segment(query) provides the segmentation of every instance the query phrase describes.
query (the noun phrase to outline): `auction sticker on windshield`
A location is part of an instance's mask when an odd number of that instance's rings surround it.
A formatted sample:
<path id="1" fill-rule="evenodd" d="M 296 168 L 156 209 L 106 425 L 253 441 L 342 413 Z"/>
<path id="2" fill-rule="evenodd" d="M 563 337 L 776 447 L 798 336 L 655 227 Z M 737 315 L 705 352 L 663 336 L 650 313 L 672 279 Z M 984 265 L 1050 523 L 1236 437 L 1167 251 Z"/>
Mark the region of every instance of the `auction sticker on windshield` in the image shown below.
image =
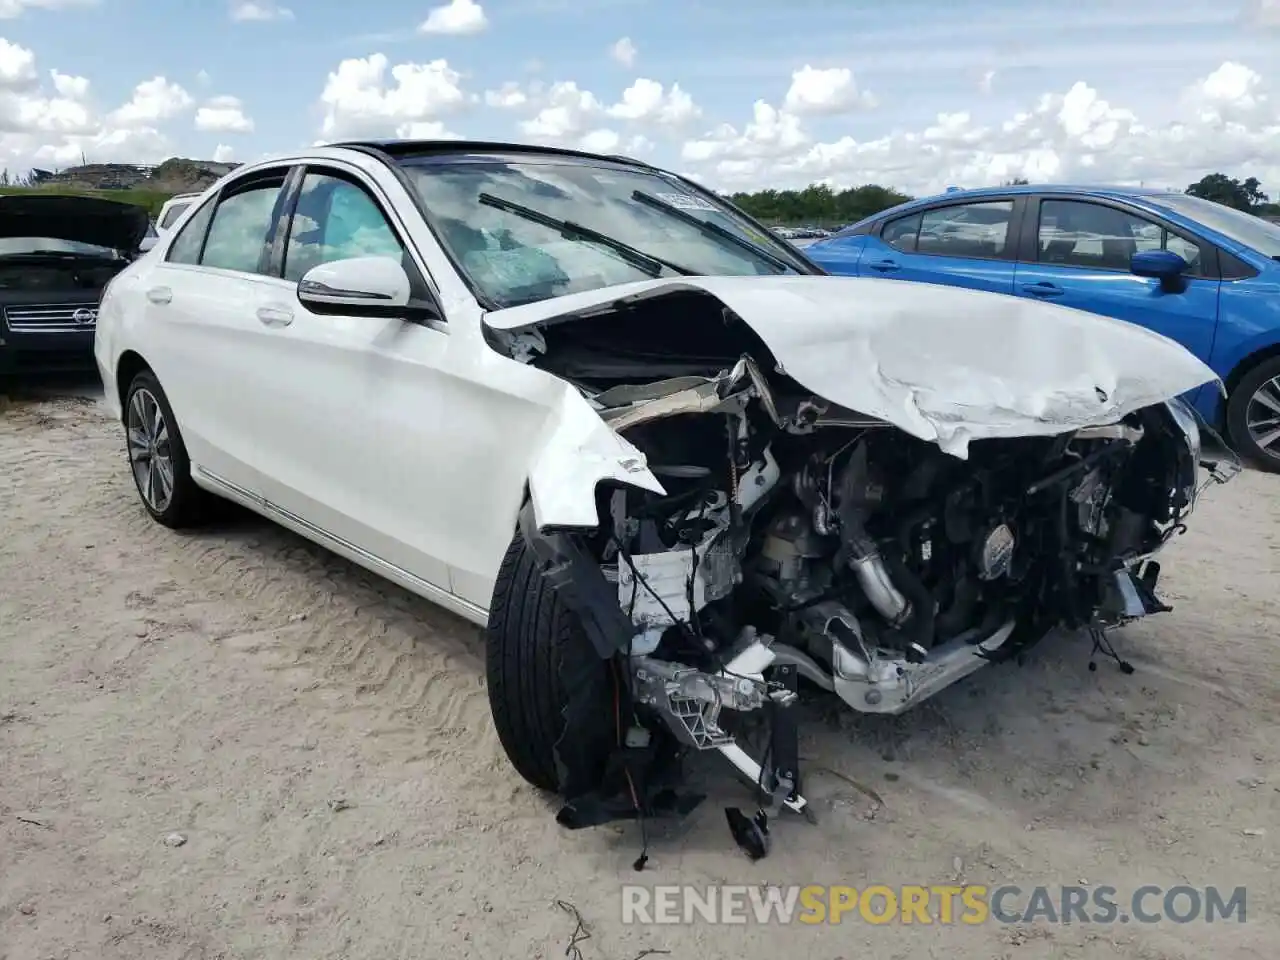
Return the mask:
<path id="1" fill-rule="evenodd" d="M 663 193 L 657 195 L 659 199 L 676 208 L 686 210 L 702 210 L 714 212 L 718 212 L 718 208 L 709 201 L 691 195 L 676 193 Z"/>

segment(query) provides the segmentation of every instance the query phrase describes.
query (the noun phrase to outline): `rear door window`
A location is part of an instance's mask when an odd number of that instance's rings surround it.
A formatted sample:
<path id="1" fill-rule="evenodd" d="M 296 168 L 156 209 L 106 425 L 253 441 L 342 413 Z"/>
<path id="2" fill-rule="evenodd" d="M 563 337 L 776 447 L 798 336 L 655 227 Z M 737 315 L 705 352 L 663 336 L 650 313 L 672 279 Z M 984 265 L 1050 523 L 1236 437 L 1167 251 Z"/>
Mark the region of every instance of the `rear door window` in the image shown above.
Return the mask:
<path id="1" fill-rule="evenodd" d="M 256 180 L 241 187 L 232 187 L 232 193 L 220 200 L 214 213 L 200 261 L 202 266 L 247 273 L 267 273 L 270 257 L 270 247 L 276 214 L 283 188 L 284 173 L 265 179 Z"/>
<path id="2" fill-rule="evenodd" d="M 189 219 L 176 236 L 170 246 L 166 258 L 167 262 L 180 264 L 199 265 L 201 253 L 214 207 L 214 201 L 210 200 Z"/>
<path id="3" fill-rule="evenodd" d="M 1012 199 L 964 204 L 951 204 L 922 213 L 915 251 L 921 254 L 982 259 L 1001 259 L 1006 254 L 1013 207 Z"/>
<path id="4" fill-rule="evenodd" d="M 915 214 L 890 221 L 883 227 L 881 238 L 884 243 L 900 251 L 908 253 L 916 252 L 917 246 L 917 239 L 920 229 L 922 219 L 920 214 Z"/>

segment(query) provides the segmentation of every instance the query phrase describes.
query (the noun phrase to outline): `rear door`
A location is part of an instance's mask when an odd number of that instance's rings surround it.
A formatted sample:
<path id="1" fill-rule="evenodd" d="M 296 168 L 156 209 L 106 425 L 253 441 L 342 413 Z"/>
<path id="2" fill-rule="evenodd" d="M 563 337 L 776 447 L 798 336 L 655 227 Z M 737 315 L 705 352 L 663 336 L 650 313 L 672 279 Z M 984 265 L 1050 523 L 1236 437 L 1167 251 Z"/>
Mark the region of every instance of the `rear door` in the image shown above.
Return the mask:
<path id="1" fill-rule="evenodd" d="M 910 212 L 884 222 L 877 234 L 867 237 L 859 262 L 859 275 L 942 284 L 1007 294 L 1013 292 L 1014 262 L 1021 198 L 1010 196 L 946 202 Z"/>
<path id="2" fill-rule="evenodd" d="M 264 274 L 268 270 L 273 236 L 284 199 L 284 186 L 291 167 L 283 165 L 254 172 L 225 186 L 186 221 L 150 274 L 145 296 L 150 362 L 171 402 L 192 462 L 221 479 L 252 492 L 261 493 L 262 476 L 258 468 L 262 453 L 254 425 L 263 417 L 261 381 L 279 372 L 246 364 L 249 343 L 264 333 L 256 312 L 275 291 Z"/>
<path id="3" fill-rule="evenodd" d="M 1046 195 L 1035 199 L 1026 212 L 1026 222 L 1016 270 L 1017 296 L 1058 303 L 1141 325 L 1178 342 L 1206 363 L 1211 356 L 1217 319 L 1220 282 L 1216 248 L 1159 219 L 1121 203 L 1099 199 Z M 1163 248 L 1177 253 L 1190 264 L 1184 287 L 1179 293 L 1162 288 L 1160 281 L 1131 274 L 1129 261 L 1135 252 Z"/>

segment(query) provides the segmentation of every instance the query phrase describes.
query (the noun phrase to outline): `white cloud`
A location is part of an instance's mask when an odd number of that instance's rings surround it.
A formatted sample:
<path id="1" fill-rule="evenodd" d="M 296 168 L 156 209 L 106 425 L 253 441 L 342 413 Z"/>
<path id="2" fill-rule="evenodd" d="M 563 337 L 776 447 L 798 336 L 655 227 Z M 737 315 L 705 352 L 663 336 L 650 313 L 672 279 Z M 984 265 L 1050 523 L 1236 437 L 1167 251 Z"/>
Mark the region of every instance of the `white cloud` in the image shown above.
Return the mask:
<path id="1" fill-rule="evenodd" d="M 484 95 L 484 101 L 487 106 L 499 109 L 515 109 L 525 106 L 530 99 L 517 82 L 506 82 L 499 89 L 486 91 Z"/>
<path id="2" fill-rule="evenodd" d="M 642 135 L 638 134 L 631 137 L 624 146 L 624 153 L 629 156 L 638 156 L 650 153 L 654 150 L 654 143 Z"/>
<path id="3" fill-rule="evenodd" d="M 409 139 L 436 140 L 445 140 L 460 139 L 461 135 L 447 128 L 445 124 L 439 121 L 416 121 L 401 124 L 397 127 L 395 133 L 397 137 Z"/>
<path id="4" fill-rule="evenodd" d="M 818 69 L 807 65 L 793 73 L 791 85 L 785 97 L 784 109 L 797 114 L 823 114 L 830 115 L 846 113 L 857 109 L 875 107 L 877 102 L 874 96 L 859 88 L 852 71 L 846 68 Z"/>
<path id="5" fill-rule="evenodd" d="M 554 83 L 542 99 L 544 104 L 533 118 L 521 122 L 520 129 L 526 135 L 541 141 L 558 141 L 576 138 L 585 133 L 592 119 L 603 112 L 603 106 L 593 93 L 579 88 L 575 82 Z"/>
<path id="6" fill-rule="evenodd" d="M 387 80 L 389 60 L 379 52 L 368 57 L 343 60 L 329 75 L 320 99 L 324 110 L 322 133 L 327 138 L 388 135 L 409 136 L 403 130 L 424 129 L 412 125 L 437 120 L 466 106 L 467 98 L 459 84 L 462 77 L 444 60 L 436 60 L 426 64 L 404 63 L 390 67 L 390 84 Z"/>
<path id="7" fill-rule="evenodd" d="M 87 78 L 63 74 L 53 68 L 50 74 L 55 90 L 61 98 L 73 101 L 84 101 L 89 93 L 90 83 Z"/>
<path id="8" fill-rule="evenodd" d="M 292 9 L 280 5 L 270 0 L 233 0 L 230 12 L 231 20 L 238 22 L 257 22 L 290 21 L 296 19 Z"/>
<path id="9" fill-rule="evenodd" d="M 234 148 L 225 144 L 220 144 L 215 148 L 212 159 L 216 162 L 225 163 L 233 162 L 235 154 Z"/>
<path id="10" fill-rule="evenodd" d="M 1229 60 L 1185 93 L 1183 100 L 1203 121 L 1209 123 L 1231 120 L 1249 122 L 1267 107 L 1268 97 L 1265 92 L 1263 78 L 1255 71 L 1240 63 Z"/>
<path id="11" fill-rule="evenodd" d="M 702 138 L 686 142 L 682 151 L 682 160 L 695 163 L 717 162 L 722 172 L 747 171 L 742 165 L 764 160 L 797 156 L 810 142 L 797 116 L 776 109 L 762 99 L 754 104 L 752 121 L 746 124 L 741 132 L 731 125 L 723 124 Z"/>
<path id="12" fill-rule="evenodd" d="M 185 112 L 193 106 L 194 100 L 184 88 L 162 76 L 157 76 L 137 85 L 130 100 L 111 114 L 111 122 L 120 127 L 129 128 L 152 126 L 171 119 Z"/>
<path id="13" fill-rule="evenodd" d="M 34 52 L 0 37 L 0 85 L 6 89 L 29 87 L 37 83 L 38 76 Z"/>
<path id="14" fill-rule="evenodd" d="M 89 7 L 98 5 L 99 0 L 0 0 L 0 19 L 14 19 L 20 17 L 28 10 L 39 9 L 55 11 L 80 7 Z"/>
<path id="15" fill-rule="evenodd" d="M 238 98 L 231 96 L 218 96 L 210 99 L 197 110 L 195 117 L 195 128 L 202 132 L 212 132 L 245 134 L 252 133 L 254 129 L 254 121 L 245 114 L 242 102 Z"/>
<path id="16" fill-rule="evenodd" d="M 688 94 L 675 83 L 668 92 L 661 83 L 648 79 L 640 78 L 624 91 L 620 102 L 609 108 L 608 113 L 611 117 L 634 122 L 674 126 L 685 124 L 701 116 L 701 111 Z"/>
<path id="17" fill-rule="evenodd" d="M 622 141 L 620 135 L 615 131 L 603 128 L 592 131 L 581 138 L 580 142 L 582 149 L 600 154 L 611 154 L 617 151 Z"/>
<path id="18" fill-rule="evenodd" d="M 1280 181 L 1280 117 L 1260 75 L 1244 65 L 1228 62 L 1186 89 L 1178 122 L 1144 124 L 1133 110 L 1111 102 L 1087 82 L 1075 82 L 1064 93 L 1044 94 L 1003 122 L 984 121 L 965 111 L 939 114 L 933 122 L 915 130 L 899 129 L 861 140 L 849 135 L 826 141 L 817 141 L 796 114 L 757 101 L 751 121 L 742 128 L 724 124 L 685 144 L 681 156 L 695 175 L 722 189 L 801 187 L 821 180 L 840 187 L 874 182 L 916 193 L 937 191 L 948 185 L 993 185 L 1017 176 L 1032 180 L 1137 182 L 1181 188 L 1211 171 L 1258 176 L 1265 184 Z"/>
<path id="19" fill-rule="evenodd" d="M 629 68 L 634 66 L 639 52 L 630 37 L 622 37 L 610 48 L 610 55 L 618 63 Z"/>
<path id="20" fill-rule="evenodd" d="M 101 114 L 92 102 L 89 79 L 55 70 L 39 71 L 34 52 L 19 45 L 0 39 L 0 165 L 17 171 L 32 167 L 55 168 L 82 162 L 157 162 L 173 154 L 171 143 L 158 127 L 166 120 L 179 115 L 191 105 L 189 94 L 160 76 L 137 85 L 128 101 L 115 110 Z"/>
<path id="21" fill-rule="evenodd" d="M 427 34 L 468 35 L 481 32 L 487 28 L 488 21 L 481 5 L 473 0 L 451 0 L 448 4 L 434 8 L 430 12 L 427 18 L 419 27 L 420 32 Z"/>
<path id="22" fill-rule="evenodd" d="M 197 72 L 196 77 L 197 82 L 202 86 L 207 86 L 211 81 L 211 76 L 206 70 L 202 69 Z"/>

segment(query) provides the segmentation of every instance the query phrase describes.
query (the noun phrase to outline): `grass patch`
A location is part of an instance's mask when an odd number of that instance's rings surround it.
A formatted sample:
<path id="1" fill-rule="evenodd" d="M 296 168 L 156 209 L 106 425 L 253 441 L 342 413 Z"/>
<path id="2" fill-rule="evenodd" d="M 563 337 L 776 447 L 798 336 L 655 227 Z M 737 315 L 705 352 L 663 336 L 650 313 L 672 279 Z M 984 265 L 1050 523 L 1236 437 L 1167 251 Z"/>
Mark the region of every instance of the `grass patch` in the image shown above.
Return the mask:
<path id="1" fill-rule="evenodd" d="M 134 204 L 145 208 L 153 217 L 157 216 L 164 203 L 175 194 L 169 192 L 143 189 L 99 190 L 88 188 L 80 189 L 59 185 L 47 187 L 0 187 L 0 196 L 15 195 L 44 195 L 92 197 Z"/>

